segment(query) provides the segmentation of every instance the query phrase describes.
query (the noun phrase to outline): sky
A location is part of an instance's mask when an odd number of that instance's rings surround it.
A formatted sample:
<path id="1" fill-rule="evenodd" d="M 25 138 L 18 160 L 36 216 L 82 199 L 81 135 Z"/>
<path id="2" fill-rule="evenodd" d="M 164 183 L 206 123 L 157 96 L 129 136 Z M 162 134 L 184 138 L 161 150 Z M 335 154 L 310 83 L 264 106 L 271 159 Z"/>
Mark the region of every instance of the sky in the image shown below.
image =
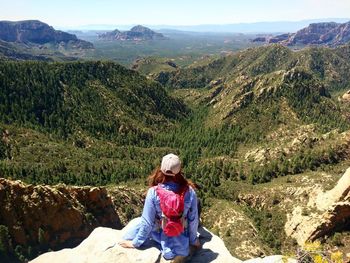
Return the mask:
<path id="1" fill-rule="evenodd" d="M 345 18 L 350 17 L 350 0 L 235 0 L 0 0 L 0 20 L 7 20 L 14 21 L 19 20 L 36 19 L 57 27 L 70 27 L 88 25 L 127 25 L 134 24 L 157 25 L 184 25 L 217 24 L 246 23 L 268 21 L 297 21 L 307 19 L 332 18 Z"/>

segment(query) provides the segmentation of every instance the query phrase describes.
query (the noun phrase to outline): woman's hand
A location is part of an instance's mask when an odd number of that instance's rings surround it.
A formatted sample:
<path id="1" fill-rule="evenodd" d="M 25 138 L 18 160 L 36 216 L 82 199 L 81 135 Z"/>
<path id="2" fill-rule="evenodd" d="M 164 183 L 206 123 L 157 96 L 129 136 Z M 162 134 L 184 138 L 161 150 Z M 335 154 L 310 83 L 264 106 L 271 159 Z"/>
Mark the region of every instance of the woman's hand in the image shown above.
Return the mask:
<path id="1" fill-rule="evenodd" d="M 197 238 L 195 243 L 191 245 L 197 249 L 200 249 L 201 247 L 201 245 L 199 239 Z"/>
<path id="2" fill-rule="evenodd" d="M 133 245 L 131 240 L 125 240 L 117 243 L 119 244 L 119 245 L 125 248 L 135 248 Z"/>

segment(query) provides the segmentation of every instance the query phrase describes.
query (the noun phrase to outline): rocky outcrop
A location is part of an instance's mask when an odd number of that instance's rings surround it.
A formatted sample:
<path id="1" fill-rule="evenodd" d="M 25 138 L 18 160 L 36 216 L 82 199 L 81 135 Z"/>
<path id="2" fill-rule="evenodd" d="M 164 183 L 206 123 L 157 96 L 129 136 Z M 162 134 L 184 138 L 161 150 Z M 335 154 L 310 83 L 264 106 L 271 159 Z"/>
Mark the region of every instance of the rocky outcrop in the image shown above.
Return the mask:
<path id="1" fill-rule="evenodd" d="M 319 45 L 336 46 L 345 44 L 350 41 L 350 22 L 345 23 L 341 24 L 333 22 L 328 22 L 324 23 L 314 23 L 305 28 L 300 30 L 293 34 L 284 34 L 276 36 L 258 37 L 260 38 L 253 39 L 253 42 L 257 42 L 278 43 L 283 44 L 288 46 L 301 45 Z"/>
<path id="2" fill-rule="evenodd" d="M 110 32 L 107 32 L 99 35 L 98 38 L 102 40 L 111 41 L 116 40 L 120 40 L 121 36 L 121 34 L 122 32 L 117 29 L 114 30 Z"/>
<path id="3" fill-rule="evenodd" d="M 53 263 L 69 262 L 80 263 L 86 262 L 97 263 L 118 262 L 122 263 L 145 262 L 145 263 L 168 262 L 162 258 L 160 251 L 154 243 L 150 242 L 141 249 L 126 249 L 119 246 L 117 241 L 121 241 L 124 233 L 127 227 L 121 231 L 108 228 L 98 228 L 94 230 L 90 236 L 74 249 L 66 249 L 56 252 L 50 252 L 42 255 L 30 262 L 33 263 L 44 263 L 48 262 Z M 228 262 L 242 262 L 231 255 L 220 238 L 212 234 L 202 227 L 200 230 L 200 240 L 203 245 L 203 249 L 193 256 L 190 262 Z"/>
<path id="4" fill-rule="evenodd" d="M 48 43 L 60 44 L 61 43 L 68 44 L 77 48 L 90 49 L 94 46 L 89 42 L 78 39 L 75 35 L 67 33 L 62 31 L 56 30 L 52 27 L 42 22 L 35 20 L 28 20 L 26 21 L 19 21 L 15 22 L 5 21 L 0 21 L 0 39 L 7 42 L 28 43 L 40 44 L 40 45 Z"/>
<path id="5" fill-rule="evenodd" d="M 93 231 L 91 235 L 78 246 L 73 249 L 66 249 L 59 251 L 46 253 L 31 261 L 31 263 L 59 263 L 63 262 L 68 263 L 106 263 L 113 262 L 128 263 L 141 262 L 148 263 L 169 262 L 162 257 L 160 252 L 155 243 L 150 242 L 141 249 L 126 249 L 118 245 L 118 241 L 122 240 L 122 236 L 125 230 L 120 231 L 107 228 L 98 228 Z M 185 262 L 198 263 L 212 262 L 229 263 L 237 263 L 244 262 L 231 256 L 231 255 L 220 238 L 214 235 L 204 228 L 200 228 L 200 241 L 203 248 Z M 261 258 L 244 261 L 249 263 L 260 262 L 295 262 L 294 260 L 285 258 L 281 256 L 273 256 L 262 259 Z"/>
<path id="6" fill-rule="evenodd" d="M 159 40 L 164 39 L 165 39 L 164 35 L 160 33 L 157 33 L 150 29 L 146 27 L 139 25 L 132 28 L 128 31 L 126 31 L 122 32 L 117 29 L 111 32 L 107 32 L 99 35 L 99 39 L 103 40 L 112 41 L 116 40 L 117 41 L 127 41 L 125 40 L 134 41 Z"/>
<path id="7" fill-rule="evenodd" d="M 343 93 L 342 99 L 343 101 L 350 102 L 350 90 L 348 91 L 344 94 Z"/>
<path id="8" fill-rule="evenodd" d="M 342 231 L 350 228 L 350 168 L 348 168 L 335 187 L 329 191 L 324 193 L 316 189 L 314 194 L 312 194 L 306 207 L 297 206 L 289 216 L 285 227 L 286 234 L 296 239 L 299 245 L 303 245 L 307 241 L 313 241 L 319 238 L 333 233 L 336 231 Z"/>
<path id="9" fill-rule="evenodd" d="M 114 208 L 113 203 L 105 188 L 89 187 L 68 187 L 64 185 L 58 186 L 36 186 L 24 184 L 20 181 L 11 181 L 6 179 L 0 178 L 0 199 L 2 203 L 0 211 L 0 225 L 7 227 L 10 236 L 12 240 L 13 247 L 19 245 L 23 247 L 40 247 L 40 249 L 50 248 L 55 249 L 65 246 L 77 245 L 90 234 L 93 229 L 99 226 L 118 228 L 122 227 L 118 216 Z"/>

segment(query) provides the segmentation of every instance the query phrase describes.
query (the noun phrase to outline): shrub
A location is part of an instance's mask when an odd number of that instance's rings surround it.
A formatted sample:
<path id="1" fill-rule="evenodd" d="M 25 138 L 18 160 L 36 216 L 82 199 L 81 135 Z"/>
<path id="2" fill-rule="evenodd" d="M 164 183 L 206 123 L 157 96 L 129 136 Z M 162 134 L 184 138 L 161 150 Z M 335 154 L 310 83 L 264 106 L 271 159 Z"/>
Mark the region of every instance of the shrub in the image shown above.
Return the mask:
<path id="1" fill-rule="evenodd" d="M 4 260 L 8 259 L 10 251 L 10 238 L 9 234 L 8 229 L 6 226 L 2 225 L 0 225 L 0 259 L 4 259 Z"/>

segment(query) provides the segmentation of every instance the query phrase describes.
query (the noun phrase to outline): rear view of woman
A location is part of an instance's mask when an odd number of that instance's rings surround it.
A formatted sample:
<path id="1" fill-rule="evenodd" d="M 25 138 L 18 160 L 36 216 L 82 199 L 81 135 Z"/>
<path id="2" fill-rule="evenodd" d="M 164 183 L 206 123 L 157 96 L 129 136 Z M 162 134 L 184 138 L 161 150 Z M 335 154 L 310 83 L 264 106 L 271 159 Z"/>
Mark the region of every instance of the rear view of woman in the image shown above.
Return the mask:
<path id="1" fill-rule="evenodd" d="M 149 189 L 147 193 L 142 215 L 134 226 L 132 226 L 124 236 L 125 241 L 118 243 L 125 248 L 138 248 L 148 240 L 151 239 L 160 244 L 163 257 L 168 260 L 173 260 L 173 262 L 181 262 L 189 255 L 190 245 L 199 248 L 200 244 L 197 237 L 198 223 L 198 214 L 197 199 L 193 184 L 184 178 L 181 169 L 181 163 L 179 157 L 173 154 L 169 154 L 163 157 L 160 168 L 157 168 L 149 178 Z"/>

